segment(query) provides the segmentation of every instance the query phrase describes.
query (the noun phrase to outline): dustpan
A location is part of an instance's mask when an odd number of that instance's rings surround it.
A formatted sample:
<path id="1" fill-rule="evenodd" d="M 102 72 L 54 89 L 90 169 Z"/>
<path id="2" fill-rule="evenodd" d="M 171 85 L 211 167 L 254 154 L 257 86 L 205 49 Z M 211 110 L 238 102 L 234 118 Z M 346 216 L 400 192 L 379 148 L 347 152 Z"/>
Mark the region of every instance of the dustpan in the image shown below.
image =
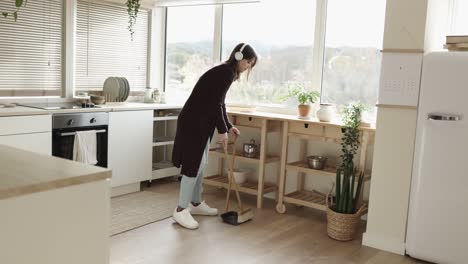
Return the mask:
<path id="1" fill-rule="evenodd" d="M 221 217 L 224 222 L 233 225 L 238 225 L 248 221 L 252 219 L 254 215 L 251 209 L 244 209 L 240 197 L 238 184 L 234 181 L 234 164 L 236 151 L 235 144 L 238 136 L 234 136 L 233 146 L 232 157 L 230 161 L 230 166 L 228 178 L 228 186 L 225 205 L 225 213 L 221 214 Z M 231 192 L 232 186 L 234 186 L 235 194 L 236 192 L 237 203 L 239 211 L 229 211 L 230 194 Z M 229 160 L 229 157 L 227 149 L 227 145 L 225 142 L 223 146 L 224 148 L 225 160 Z"/>

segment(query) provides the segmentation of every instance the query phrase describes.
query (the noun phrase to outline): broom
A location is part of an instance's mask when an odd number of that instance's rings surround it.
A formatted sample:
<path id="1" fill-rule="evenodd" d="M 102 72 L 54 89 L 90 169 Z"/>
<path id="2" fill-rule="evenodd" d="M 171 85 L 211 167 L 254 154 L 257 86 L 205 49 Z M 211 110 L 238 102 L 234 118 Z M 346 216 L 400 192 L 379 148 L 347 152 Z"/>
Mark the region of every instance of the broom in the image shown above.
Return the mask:
<path id="1" fill-rule="evenodd" d="M 238 225 L 248 221 L 252 219 L 254 215 L 252 210 L 249 208 L 244 210 L 240 197 L 238 186 L 234 179 L 234 164 L 236 152 L 235 144 L 238 136 L 234 136 L 232 156 L 230 163 L 229 175 L 228 178 L 229 180 L 225 205 L 225 213 L 221 214 L 221 217 L 223 220 L 225 222 L 232 225 Z M 236 194 L 237 202 L 238 207 L 240 211 L 239 212 L 235 211 L 228 211 L 229 207 L 230 196 L 232 185 L 234 185 L 234 189 Z M 229 157 L 226 142 L 223 142 L 224 152 L 226 161 Z"/>

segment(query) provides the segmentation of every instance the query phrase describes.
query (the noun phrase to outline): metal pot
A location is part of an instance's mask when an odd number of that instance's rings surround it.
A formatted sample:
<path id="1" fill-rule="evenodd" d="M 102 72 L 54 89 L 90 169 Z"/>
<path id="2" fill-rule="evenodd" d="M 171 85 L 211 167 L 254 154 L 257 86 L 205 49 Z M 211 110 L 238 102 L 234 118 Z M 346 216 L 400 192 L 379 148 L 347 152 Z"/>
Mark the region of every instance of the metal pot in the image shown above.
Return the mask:
<path id="1" fill-rule="evenodd" d="M 250 143 L 244 143 L 243 146 L 243 150 L 244 156 L 251 157 L 255 157 L 257 154 L 259 149 L 257 144 L 255 144 L 255 140 L 251 138 Z"/>
<path id="2" fill-rule="evenodd" d="M 312 155 L 314 156 L 308 156 L 307 159 L 308 164 L 309 168 L 320 170 L 322 170 L 325 166 L 325 165 L 327 158 L 328 157 Z"/>

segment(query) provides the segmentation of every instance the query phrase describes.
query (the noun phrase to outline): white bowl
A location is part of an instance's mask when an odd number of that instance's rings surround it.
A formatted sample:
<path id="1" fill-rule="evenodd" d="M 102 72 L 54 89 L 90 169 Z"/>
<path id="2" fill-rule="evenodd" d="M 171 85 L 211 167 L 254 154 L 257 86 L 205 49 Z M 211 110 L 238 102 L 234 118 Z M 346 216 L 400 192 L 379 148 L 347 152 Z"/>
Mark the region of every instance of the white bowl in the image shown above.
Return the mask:
<path id="1" fill-rule="evenodd" d="M 234 170 L 234 181 L 239 184 L 246 182 L 247 178 L 248 171 L 247 170 L 235 169 Z M 228 176 L 230 176 L 229 172 L 231 171 L 229 169 L 228 171 Z"/>

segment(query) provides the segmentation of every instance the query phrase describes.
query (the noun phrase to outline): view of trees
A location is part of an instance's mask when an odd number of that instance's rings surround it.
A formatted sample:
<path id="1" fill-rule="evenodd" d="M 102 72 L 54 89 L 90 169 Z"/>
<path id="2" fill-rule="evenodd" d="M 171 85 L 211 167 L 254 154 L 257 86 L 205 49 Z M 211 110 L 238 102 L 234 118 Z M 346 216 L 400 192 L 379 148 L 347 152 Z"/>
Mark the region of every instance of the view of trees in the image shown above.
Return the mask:
<path id="1" fill-rule="evenodd" d="M 321 91 L 322 95 L 322 102 L 338 104 L 345 104 L 351 101 L 359 100 L 368 105 L 373 106 L 376 102 L 379 79 L 381 54 L 377 48 L 359 48 L 351 47 L 327 48 L 325 52 L 322 87 L 312 87 L 311 81 L 312 69 L 312 47 L 291 46 L 285 47 L 274 47 L 257 43 L 252 43 L 260 57 L 257 64 L 246 81 L 245 75 L 242 80 L 233 83 L 226 100 L 233 103 L 250 104 L 282 104 L 281 97 L 286 94 L 289 86 L 296 84 L 300 84 L 310 89 Z M 186 99 L 199 77 L 207 70 L 212 67 L 212 42 L 191 43 L 174 43 L 168 44 L 167 56 L 166 93 Z M 234 44 L 228 43 L 229 50 L 223 50 L 223 61 L 227 59 Z"/>

